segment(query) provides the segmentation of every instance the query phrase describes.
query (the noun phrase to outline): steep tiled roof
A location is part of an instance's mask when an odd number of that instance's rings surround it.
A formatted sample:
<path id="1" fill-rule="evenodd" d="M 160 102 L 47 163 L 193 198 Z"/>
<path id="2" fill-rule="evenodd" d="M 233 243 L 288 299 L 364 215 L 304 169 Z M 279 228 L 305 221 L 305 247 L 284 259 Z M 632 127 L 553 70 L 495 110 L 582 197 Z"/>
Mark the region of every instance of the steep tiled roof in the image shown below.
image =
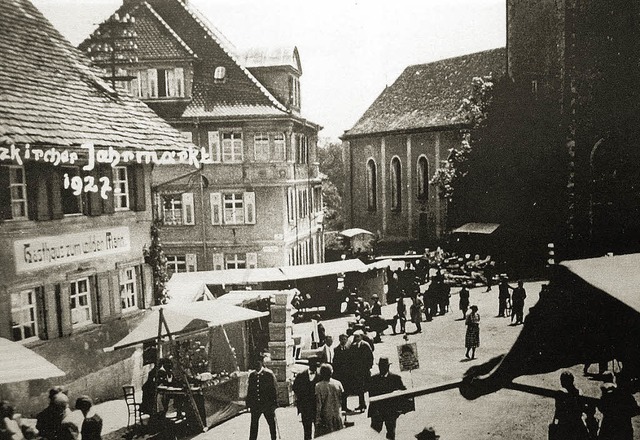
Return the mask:
<path id="1" fill-rule="evenodd" d="M 136 54 L 140 60 L 154 60 L 163 59 L 190 58 L 195 57 L 194 53 L 184 41 L 175 33 L 155 10 L 146 1 L 139 6 L 142 10 L 135 25 L 141 37 L 135 40 L 138 47 Z M 162 26 L 156 26 L 154 21 L 160 23 Z"/>
<path id="2" fill-rule="evenodd" d="M 133 28 L 137 35 L 134 41 L 137 46 L 135 54 L 139 61 L 187 59 L 197 57 L 192 50 L 173 30 L 147 1 L 136 4 L 132 9 L 122 6 L 116 13 L 123 14 L 128 13 L 135 16 L 136 20 Z M 105 33 L 105 22 L 102 22 L 95 31 L 77 47 L 86 54 L 88 48 L 97 42 L 98 33 Z"/>
<path id="3" fill-rule="evenodd" d="M 471 90 L 471 81 L 475 77 L 492 75 L 494 78 L 502 75 L 505 71 L 505 48 L 499 48 L 424 64 L 408 66 L 392 85 L 384 90 L 354 126 L 343 135 L 346 137 L 387 132 L 444 126 L 463 122 L 458 115 L 458 110 L 464 97 L 468 96 Z"/>
<path id="4" fill-rule="evenodd" d="M 0 71 L 0 142 L 41 144 L 53 146 L 74 146 L 86 142 L 91 142 L 100 147 L 112 146 L 116 148 L 145 149 L 180 149 L 188 146 L 180 134 L 142 103 L 125 94 L 117 94 L 88 65 L 88 60 L 66 40 L 28 0 L 3 0 L 0 10 L 0 57 L 2 64 Z"/>
<path id="5" fill-rule="evenodd" d="M 239 62 L 235 47 L 227 39 L 209 20 L 196 9 L 181 0 L 172 0 L 182 6 L 202 29 L 212 38 L 233 61 L 251 81 L 269 100 L 276 108 L 286 112 L 287 108 L 281 103 L 254 77 L 252 73 Z"/>
<path id="6" fill-rule="evenodd" d="M 297 47 L 277 47 L 273 48 L 252 48 L 245 51 L 242 56 L 245 67 L 250 68 L 259 67 L 290 66 L 301 74 L 302 74 L 302 70 Z"/>

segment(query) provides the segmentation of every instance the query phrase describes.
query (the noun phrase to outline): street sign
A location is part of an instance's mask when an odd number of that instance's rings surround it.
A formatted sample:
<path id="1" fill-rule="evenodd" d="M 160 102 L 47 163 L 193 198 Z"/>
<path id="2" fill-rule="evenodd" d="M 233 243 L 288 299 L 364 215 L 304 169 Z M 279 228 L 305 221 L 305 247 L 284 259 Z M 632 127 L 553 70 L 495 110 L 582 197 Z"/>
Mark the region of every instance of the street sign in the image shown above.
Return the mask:
<path id="1" fill-rule="evenodd" d="M 415 342 L 413 343 L 408 343 L 397 346 L 399 361 L 400 371 L 410 371 L 419 368 L 419 362 L 418 357 L 417 346 Z"/>

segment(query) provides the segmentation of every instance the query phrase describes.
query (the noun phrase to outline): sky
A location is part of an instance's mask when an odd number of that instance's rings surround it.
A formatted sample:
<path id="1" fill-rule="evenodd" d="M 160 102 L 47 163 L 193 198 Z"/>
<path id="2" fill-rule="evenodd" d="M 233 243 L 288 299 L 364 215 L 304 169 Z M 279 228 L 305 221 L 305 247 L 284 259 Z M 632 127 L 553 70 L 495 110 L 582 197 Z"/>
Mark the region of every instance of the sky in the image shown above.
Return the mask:
<path id="1" fill-rule="evenodd" d="M 187 0 L 199 10 L 240 50 L 252 47 L 295 45 L 299 50 L 303 72 L 301 80 L 302 112 L 304 117 L 325 127 L 318 136 L 334 141 L 346 130 L 352 127 L 387 85 L 391 85 L 403 70 L 408 66 L 504 46 L 506 41 L 505 0 L 206 0 Z M 99 23 L 114 12 L 123 0 L 32 0 L 63 35 L 76 45 L 89 35 Z"/>

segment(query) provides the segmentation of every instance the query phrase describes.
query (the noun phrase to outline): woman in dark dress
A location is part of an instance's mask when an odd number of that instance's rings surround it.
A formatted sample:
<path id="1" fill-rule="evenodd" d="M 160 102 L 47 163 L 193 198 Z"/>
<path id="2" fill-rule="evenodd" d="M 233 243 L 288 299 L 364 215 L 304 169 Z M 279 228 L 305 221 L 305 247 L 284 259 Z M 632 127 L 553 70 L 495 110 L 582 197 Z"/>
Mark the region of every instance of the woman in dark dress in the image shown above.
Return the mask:
<path id="1" fill-rule="evenodd" d="M 469 301 L 470 294 L 469 290 L 464 286 L 463 286 L 459 293 L 459 310 L 461 310 L 463 315 L 463 319 L 466 317 L 467 311 L 469 307 L 470 299 Z"/>

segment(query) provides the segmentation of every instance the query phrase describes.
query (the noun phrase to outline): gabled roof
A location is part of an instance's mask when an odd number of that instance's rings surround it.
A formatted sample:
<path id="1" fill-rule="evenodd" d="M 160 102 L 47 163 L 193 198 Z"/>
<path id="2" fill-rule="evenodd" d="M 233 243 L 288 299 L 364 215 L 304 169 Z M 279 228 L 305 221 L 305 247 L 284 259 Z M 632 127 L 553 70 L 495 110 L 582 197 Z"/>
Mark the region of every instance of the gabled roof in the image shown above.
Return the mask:
<path id="1" fill-rule="evenodd" d="M 99 78 L 98 72 L 89 67 L 89 63 L 79 51 L 72 46 L 28 0 L 4 0 L 0 9 L 0 57 L 3 66 L 0 72 L 0 142 L 19 144 L 24 143 L 69 147 L 92 141 L 97 147 L 106 147 L 138 149 L 177 149 L 189 147 L 180 134 L 141 102 L 125 94 L 117 94 L 108 83 Z"/>
<path id="2" fill-rule="evenodd" d="M 407 67 L 394 83 L 385 89 L 353 127 L 344 134 L 345 138 L 369 134 L 450 126 L 464 122 L 457 113 L 463 99 L 471 93 L 471 85 L 473 77 L 490 76 L 497 77 L 502 75 L 506 70 L 505 48 L 499 48 L 424 64 L 415 65 Z"/>
<path id="3" fill-rule="evenodd" d="M 250 68 L 289 66 L 295 70 L 301 75 L 302 69 L 299 54 L 297 47 L 289 47 L 261 48 L 252 48 L 245 51 L 242 56 L 245 67 Z"/>
<path id="4" fill-rule="evenodd" d="M 115 12 L 122 16 L 128 13 L 136 19 L 134 27 L 137 37 L 138 50 L 133 53 L 141 61 L 164 60 L 185 58 L 185 55 L 200 59 L 194 70 L 192 100 L 179 112 L 178 117 L 236 117 L 274 115 L 281 116 L 289 114 L 288 108 L 266 89 L 243 64 L 238 57 L 236 49 L 217 28 L 189 3 L 183 0 L 131 0 L 126 2 Z M 227 73 L 225 81 L 217 82 L 213 80 L 214 69 L 219 66 L 225 67 Z M 81 50 L 87 47 L 91 42 L 91 36 L 80 45 Z M 249 108 L 249 114 L 242 113 Z"/>
<path id="5" fill-rule="evenodd" d="M 287 113 L 287 108 L 274 97 L 238 60 L 236 50 L 226 37 L 203 15 L 196 9 L 189 5 L 185 2 L 180 0 L 170 0 L 176 2 L 184 8 L 201 28 L 216 42 L 251 81 L 269 100 L 275 107 Z"/>
<path id="6" fill-rule="evenodd" d="M 128 12 L 135 15 L 136 20 L 135 25 L 136 37 L 134 41 L 137 46 L 135 54 L 139 61 L 162 60 L 189 59 L 197 57 L 191 48 L 169 26 L 166 22 L 153 8 L 147 1 L 138 4 Z M 97 43 L 97 37 L 105 32 L 105 22 L 102 22 L 92 34 L 79 45 L 79 49 L 86 53 L 91 46 Z M 119 11 L 125 9 L 120 7 Z"/>

